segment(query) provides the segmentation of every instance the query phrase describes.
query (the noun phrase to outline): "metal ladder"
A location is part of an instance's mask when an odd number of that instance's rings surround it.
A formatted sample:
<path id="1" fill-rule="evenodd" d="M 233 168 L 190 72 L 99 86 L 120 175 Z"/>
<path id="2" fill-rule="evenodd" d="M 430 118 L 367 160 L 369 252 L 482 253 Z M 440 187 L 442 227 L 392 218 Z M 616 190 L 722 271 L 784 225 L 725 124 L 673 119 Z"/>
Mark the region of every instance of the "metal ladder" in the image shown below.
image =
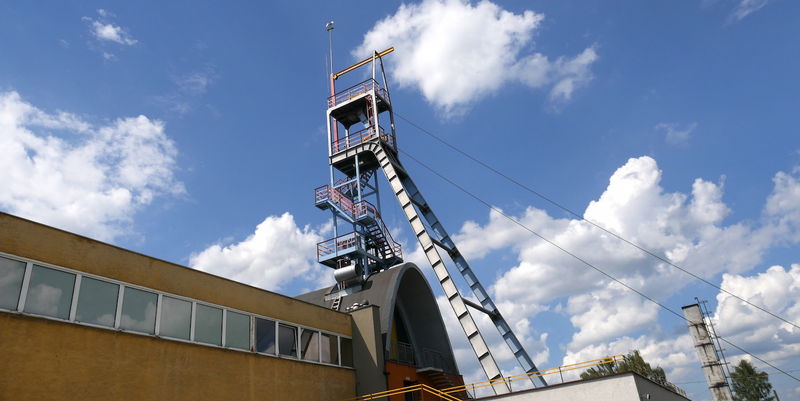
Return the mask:
<path id="1" fill-rule="evenodd" d="M 339 311 L 340 305 L 341 305 L 342 295 L 338 296 L 334 299 L 332 304 L 331 307 L 332 310 Z"/>
<path id="2" fill-rule="evenodd" d="M 535 386 L 547 386 L 545 380 L 539 376 L 533 376 L 538 370 L 481 284 L 425 200 L 400 162 L 391 152 L 387 152 L 378 140 L 365 145 L 374 153 L 414 232 L 441 285 L 448 300 L 455 313 L 482 368 L 490 380 L 497 381 L 491 385 L 497 395 L 511 392 L 510 384 L 503 380 L 502 374 L 474 321 L 466 306 L 487 314 L 491 319 L 517 360 L 526 372 Z M 463 298 L 451 277 L 439 254 L 437 247 L 443 249 L 451 258 L 479 301 L 480 305 Z M 432 232 L 424 224 L 423 219 Z"/>

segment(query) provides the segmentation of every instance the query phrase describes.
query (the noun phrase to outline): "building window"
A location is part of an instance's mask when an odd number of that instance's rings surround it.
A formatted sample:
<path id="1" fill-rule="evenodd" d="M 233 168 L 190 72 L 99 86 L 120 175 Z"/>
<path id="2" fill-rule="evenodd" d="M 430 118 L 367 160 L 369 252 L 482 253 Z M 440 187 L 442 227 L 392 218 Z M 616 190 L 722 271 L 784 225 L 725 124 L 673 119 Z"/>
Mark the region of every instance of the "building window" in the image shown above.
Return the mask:
<path id="1" fill-rule="evenodd" d="M 342 366 L 353 367 L 353 360 L 352 343 L 351 339 L 344 338 L 340 338 L 341 356 Z"/>
<path id="2" fill-rule="evenodd" d="M 124 287 L 124 292 L 122 310 L 122 315 L 120 321 L 120 328 L 128 330 L 151 334 L 155 334 L 155 322 L 157 302 L 158 296 L 153 293 L 128 287 Z"/>
<path id="3" fill-rule="evenodd" d="M 119 285 L 110 283 L 84 276 L 81 280 L 75 320 L 81 322 L 95 324 L 109 327 L 113 327 L 115 322 L 116 309 L 119 292 Z"/>
<path id="4" fill-rule="evenodd" d="M 337 336 L 332 335 L 323 333 L 321 335 L 321 346 L 320 350 L 321 356 L 321 362 L 326 363 L 334 364 L 338 364 L 338 340 Z"/>
<path id="5" fill-rule="evenodd" d="M 166 296 L 162 298 L 160 325 L 159 335 L 175 338 L 189 340 L 191 332 L 191 318 L 192 306 L 191 302 Z"/>
<path id="6" fill-rule="evenodd" d="M 24 309 L 27 312 L 64 319 L 68 319 L 71 306 L 75 279 L 76 275 L 60 271 L 36 265 L 34 265 L 31 274 L 30 282 Z"/>
<path id="7" fill-rule="evenodd" d="M 231 348 L 246 350 L 250 350 L 250 317 L 243 314 L 230 311 L 226 311 L 226 333 L 225 346 Z M 272 330 L 273 338 L 274 336 L 274 326 Z"/>
<path id="8" fill-rule="evenodd" d="M 281 356 L 288 356 L 297 358 L 297 328 L 283 324 L 279 324 L 279 352 Z"/>
<path id="9" fill-rule="evenodd" d="M 302 329 L 301 334 L 301 358 L 305 360 L 315 361 L 319 361 L 319 332 L 312 330 Z"/>
<path id="10" fill-rule="evenodd" d="M 19 298 L 25 271 L 26 264 L 23 262 L 0 257 L 0 308 L 12 310 L 16 310 L 18 306 Z"/>
<path id="11" fill-rule="evenodd" d="M 129 287 L 127 283 L 115 283 L 102 278 L 94 278 L 59 267 L 47 267 L 0 256 L 0 310 L 16 311 L 98 326 L 148 334 L 259 353 L 295 358 L 300 360 L 353 367 L 352 340 L 325 333 L 319 330 L 301 328 L 290 323 L 284 323 L 201 303 L 197 300 L 186 300 L 158 292 Z"/>
<path id="12" fill-rule="evenodd" d="M 203 305 L 198 303 L 196 307 L 195 328 L 195 341 L 208 344 L 217 345 L 222 345 L 222 311 L 221 309 Z"/>
<path id="13" fill-rule="evenodd" d="M 261 353 L 276 354 L 275 346 L 276 342 L 275 340 L 276 330 L 274 321 L 264 319 L 256 318 L 256 351 Z"/>

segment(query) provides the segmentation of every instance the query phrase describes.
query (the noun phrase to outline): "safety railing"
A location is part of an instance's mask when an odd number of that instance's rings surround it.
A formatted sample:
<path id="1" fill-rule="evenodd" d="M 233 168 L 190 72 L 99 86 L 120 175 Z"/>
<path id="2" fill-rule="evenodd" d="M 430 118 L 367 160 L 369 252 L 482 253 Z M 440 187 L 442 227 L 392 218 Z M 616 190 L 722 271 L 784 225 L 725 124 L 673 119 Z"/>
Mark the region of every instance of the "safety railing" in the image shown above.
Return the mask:
<path id="1" fill-rule="evenodd" d="M 324 185 L 314 189 L 315 204 L 324 202 L 328 202 L 336 206 L 349 217 L 352 219 L 360 219 L 367 217 L 376 220 L 380 220 L 380 215 L 376 207 L 367 201 L 354 202 L 335 188 L 333 188 L 329 185 Z"/>
<path id="2" fill-rule="evenodd" d="M 376 393 L 347 399 L 341 401 L 356 401 L 379 400 L 389 399 L 389 397 L 408 394 L 422 394 L 425 400 L 459 401 L 461 401 L 461 399 L 424 384 L 417 384 L 414 385 Z M 425 394 L 431 397 L 424 397 Z"/>
<path id="3" fill-rule="evenodd" d="M 393 240 L 391 233 L 388 228 L 380 217 L 375 220 L 378 225 L 377 229 L 378 228 L 382 233 L 386 240 L 386 246 L 390 247 L 391 252 L 393 253 L 395 257 L 402 259 L 402 252 L 401 245 Z"/>
<path id="4" fill-rule="evenodd" d="M 470 394 L 469 399 L 475 396 L 475 390 L 486 387 L 489 387 L 500 382 L 510 383 L 515 381 L 526 380 L 532 377 L 558 374 L 561 375 L 565 372 L 581 369 L 585 369 L 596 366 L 624 361 L 624 355 L 614 355 L 591 360 L 528 373 L 469 384 L 438 390 L 422 384 L 415 385 L 347 399 L 341 401 L 359 401 L 385 399 L 390 396 L 411 393 L 426 393 L 441 397 L 442 400 L 455 401 L 455 400 L 462 401 L 453 394 Z"/>
<path id="5" fill-rule="evenodd" d="M 353 218 L 359 219 L 364 217 L 368 217 L 376 220 L 381 219 L 376 207 L 367 201 L 361 201 L 354 204 L 353 209 Z"/>
<path id="6" fill-rule="evenodd" d="M 354 247 L 362 247 L 363 241 L 363 237 L 359 233 L 354 231 L 340 236 L 323 241 L 317 244 L 317 251 L 318 261 L 319 261 L 328 256 L 333 255 L 338 255 L 339 252 L 350 249 Z"/>
<path id="7" fill-rule="evenodd" d="M 445 357 L 441 352 L 431 349 L 423 348 L 424 367 L 433 367 L 448 372 L 452 372 L 456 370 L 453 367 L 450 358 Z"/>
<path id="8" fill-rule="evenodd" d="M 404 364 L 408 364 L 412 365 L 415 364 L 415 352 L 413 347 L 411 344 L 399 341 L 395 341 L 394 343 L 396 354 L 395 356 L 397 361 Z"/>
<path id="9" fill-rule="evenodd" d="M 315 204 L 328 201 L 333 204 L 346 213 L 352 218 L 354 211 L 354 202 L 334 188 L 330 187 L 330 185 L 324 185 L 315 189 Z"/>
<path id="10" fill-rule="evenodd" d="M 374 228 L 379 231 L 372 234 L 383 236 L 385 241 L 384 246 L 388 246 L 395 257 L 402 258 L 402 254 L 401 245 L 393 240 L 390 232 L 383 221 L 376 207 L 369 202 L 365 201 L 354 202 L 335 188 L 333 188 L 329 185 L 324 185 L 315 189 L 314 194 L 315 204 L 327 202 L 338 207 L 341 212 L 354 221 L 366 218 L 373 220 Z M 342 237 L 338 237 L 318 243 L 318 261 L 343 249 L 350 249 L 353 245 L 341 247 L 335 240 Z M 349 245 L 346 241 L 344 244 Z"/>
<path id="11" fill-rule="evenodd" d="M 389 99 L 387 91 L 382 87 L 374 79 L 370 78 L 366 80 L 356 84 L 333 95 L 328 97 L 328 108 L 334 107 L 349 100 L 375 89 L 376 93 L 388 102 Z"/>
<path id="12" fill-rule="evenodd" d="M 449 394 L 461 392 L 466 390 L 474 394 L 476 389 L 479 389 L 492 386 L 500 382 L 504 382 L 510 387 L 512 382 L 523 380 L 528 380 L 531 378 L 559 374 L 563 383 L 563 373 L 566 372 L 580 369 L 584 369 L 605 364 L 620 362 L 624 360 L 624 355 L 614 355 L 592 360 L 552 368 L 543 370 L 495 379 L 443 389 L 442 391 Z"/>
<path id="13" fill-rule="evenodd" d="M 333 141 L 331 145 L 332 153 L 337 153 L 358 145 L 379 136 L 381 140 L 389 145 L 392 149 L 396 149 L 396 145 L 394 135 L 391 133 L 386 133 L 382 127 L 378 126 L 376 130 L 374 125 L 371 125 L 361 130 L 347 134 L 343 137 Z"/>

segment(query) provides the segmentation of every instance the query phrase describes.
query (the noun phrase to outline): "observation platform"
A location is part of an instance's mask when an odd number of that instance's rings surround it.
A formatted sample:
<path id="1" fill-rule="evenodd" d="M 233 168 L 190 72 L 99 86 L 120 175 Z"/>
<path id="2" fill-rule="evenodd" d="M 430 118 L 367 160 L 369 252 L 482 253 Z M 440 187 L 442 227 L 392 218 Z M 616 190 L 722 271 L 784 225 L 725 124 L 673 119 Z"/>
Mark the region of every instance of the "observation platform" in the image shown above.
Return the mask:
<path id="1" fill-rule="evenodd" d="M 377 112 L 380 113 L 390 109 L 389 95 L 385 88 L 381 87 L 373 78 L 368 79 L 341 91 L 332 96 L 328 97 L 328 111 L 331 116 L 347 128 L 361 121 L 360 117 L 366 109 L 373 107 L 368 104 L 369 96 L 374 95 L 377 103 Z"/>

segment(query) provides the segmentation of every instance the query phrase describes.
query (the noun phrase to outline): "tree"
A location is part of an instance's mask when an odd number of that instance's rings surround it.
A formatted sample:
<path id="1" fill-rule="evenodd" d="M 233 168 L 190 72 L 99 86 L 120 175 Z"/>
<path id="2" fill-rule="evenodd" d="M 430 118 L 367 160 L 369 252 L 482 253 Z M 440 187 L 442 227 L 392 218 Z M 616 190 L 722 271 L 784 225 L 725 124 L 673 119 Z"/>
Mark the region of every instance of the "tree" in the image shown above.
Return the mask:
<path id="1" fill-rule="evenodd" d="M 767 373 L 758 371 L 752 364 L 742 359 L 731 374 L 732 384 L 732 388 L 735 393 L 735 400 L 740 401 L 773 401 L 774 397 L 770 395 L 772 392 L 772 386 L 769 381 Z"/>
<path id="2" fill-rule="evenodd" d="M 604 363 L 588 369 L 580 374 L 581 379 L 606 376 L 608 375 L 633 371 L 664 387 L 676 392 L 681 393 L 682 391 L 667 380 L 664 370 L 658 366 L 654 368 L 647 362 L 643 358 L 638 350 L 633 350 L 624 356 L 622 361 L 617 362 L 610 359 L 603 361 Z"/>

